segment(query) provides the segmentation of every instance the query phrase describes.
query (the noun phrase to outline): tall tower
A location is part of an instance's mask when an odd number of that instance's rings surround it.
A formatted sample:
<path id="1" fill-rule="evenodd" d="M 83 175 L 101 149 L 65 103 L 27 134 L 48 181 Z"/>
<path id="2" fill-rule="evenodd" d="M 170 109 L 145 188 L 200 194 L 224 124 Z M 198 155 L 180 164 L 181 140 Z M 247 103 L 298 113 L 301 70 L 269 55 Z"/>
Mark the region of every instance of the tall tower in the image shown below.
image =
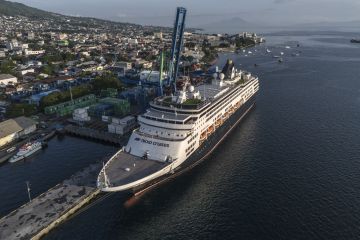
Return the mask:
<path id="1" fill-rule="evenodd" d="M 175 22 L 173 32 L 172 45 L 170 62 L 169 69 L 169 74 L 170 84 L 174 84 L 175 92 L 176 90 L 176 81 L 178 72 L 180 56 L 182 50 L 183 44 L 183 39 L 184 31 L 185 27 L 186 9 L 182 7 L 178 7 L 177 10 Z"/>

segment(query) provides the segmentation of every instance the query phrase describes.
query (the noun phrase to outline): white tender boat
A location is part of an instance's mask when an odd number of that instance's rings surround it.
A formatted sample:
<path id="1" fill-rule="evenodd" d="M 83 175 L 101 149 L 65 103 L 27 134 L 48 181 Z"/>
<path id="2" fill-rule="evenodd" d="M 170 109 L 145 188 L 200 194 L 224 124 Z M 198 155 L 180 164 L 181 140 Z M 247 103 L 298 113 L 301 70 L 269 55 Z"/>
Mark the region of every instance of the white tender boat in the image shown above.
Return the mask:
<path id="1" fill-rule="evenodd" d="M 22 160 L 27 157 L 42 149 L 42 145 L 41 142 L 35 141 L 37 142 L 30 142 L 22 146 L 19 150 L 14 156 L 10 158 L 9 162 L 13 163 L 18 161 Z"/>

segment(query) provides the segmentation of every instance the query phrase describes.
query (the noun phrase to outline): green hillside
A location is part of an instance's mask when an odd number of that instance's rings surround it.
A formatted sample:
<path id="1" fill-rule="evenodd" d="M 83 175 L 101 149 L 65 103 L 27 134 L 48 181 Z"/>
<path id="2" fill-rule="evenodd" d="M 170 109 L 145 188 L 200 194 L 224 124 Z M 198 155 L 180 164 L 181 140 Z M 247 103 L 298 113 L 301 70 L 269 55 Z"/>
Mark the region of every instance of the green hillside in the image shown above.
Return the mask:
<path id="1" fill-rule="evenodd" d="M 12 2 L 3 0 L 0 0 L 0 13 L 1 15 L 14 16 L 22 16 L 32 18 L 49 18 L 57 16 L 61 16 L 58 14 L 56 14 L 41 10 L 27 6 L 21 3 Z"/>
<path id="2" fill-rule="evenodd" d="M 50 19 L 56 22 L 66 22 L 66 20 L 70 19 L 72 20 L 71 25 L 86 26 L 92 25 L 92 26 L 96 25 L 101 26 L 105 24 L 109 26 L 117 28 L 118 27 L 122 27 L 132 25 L 130 26 L 135 26 L 139 27 L 141 25 L 129 23 L 124 23 L 105 20 L 89 17 L 79 17 L 67 16 L 60 14 L 49 12 L 28 6 L 22 3 L 12 2 L 4 0 L 0 0 L 0 15 L 13 16 L 21 16 L 36 20 L 37 19 Z"/>

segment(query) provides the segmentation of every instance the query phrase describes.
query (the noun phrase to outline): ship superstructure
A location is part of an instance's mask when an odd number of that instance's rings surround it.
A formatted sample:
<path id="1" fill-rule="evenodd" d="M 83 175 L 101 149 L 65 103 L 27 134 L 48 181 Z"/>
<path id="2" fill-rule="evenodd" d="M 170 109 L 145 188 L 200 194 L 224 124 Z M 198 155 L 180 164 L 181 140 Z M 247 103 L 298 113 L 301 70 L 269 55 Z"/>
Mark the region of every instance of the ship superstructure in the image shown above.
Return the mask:
<path id="1" fill-rule="evenodd" d="M 136 191 L 152 183 L 179 171 L 201 160 L 216 147 L 219 143 L 254 104 L 254 98 L 259 88 L 258 78 L 247 72 L 236 70 L 232 61 L 228 60 L 221 73 L 215 74 L 212 80 L 196 86 L 186 83 L 171 96 L 160 96 L 150 103 L 150 108 L 143 114 L 138 116 L 139 128 L 134 130 L 127 145 L 120 150 L 105 164 L 98 177 L 97 186 L 104 191 L 114 191 L 131 190 Z"/>

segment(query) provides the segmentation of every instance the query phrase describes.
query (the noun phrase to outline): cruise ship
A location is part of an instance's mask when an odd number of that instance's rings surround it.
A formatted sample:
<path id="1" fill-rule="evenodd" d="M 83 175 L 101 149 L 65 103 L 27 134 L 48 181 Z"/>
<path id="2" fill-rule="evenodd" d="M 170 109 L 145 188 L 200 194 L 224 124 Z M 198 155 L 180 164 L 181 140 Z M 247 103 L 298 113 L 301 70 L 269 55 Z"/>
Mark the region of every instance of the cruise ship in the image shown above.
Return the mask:
<path id="1" fill-rule="evenodd" d="M 236 69 L 232 61 L 228 60 L 220 73 L 215 73 L 212 79 L 197 86 L 186 83 L 172 95 L 159 97 L 154 99 L 145 113 L 138 116 L 139 128 L 134 130 L 127 144 L 108 160 L 98 175 L 97 186 L 100 190 L 107 192 L 130 191 L 137 193 L 145 190 L 179 174 L 186 170 L 191 168 L 208 157 L 211 153 L 251 109 L 255 103 L 255 98 L 259 88 L 258 78 L 250 73 Z"/>

